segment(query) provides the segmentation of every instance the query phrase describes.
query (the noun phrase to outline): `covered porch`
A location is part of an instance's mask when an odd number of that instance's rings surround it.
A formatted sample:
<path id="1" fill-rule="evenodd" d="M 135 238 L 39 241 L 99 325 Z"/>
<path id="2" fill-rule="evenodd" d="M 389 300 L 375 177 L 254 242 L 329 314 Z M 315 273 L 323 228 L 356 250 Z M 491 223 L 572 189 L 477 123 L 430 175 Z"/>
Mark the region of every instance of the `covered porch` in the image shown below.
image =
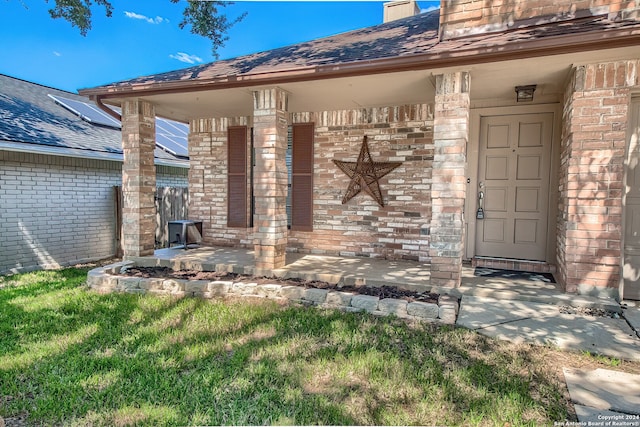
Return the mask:
<path id="1" fill-rule="evenodd" d="M 485 258 L 512 261 L 514 270 L 535 271 L 540 263 L 555 276 L 563 292 L 639 298 L 637 258 L 625 259 L 625 249 L 638 235 L 624 201 L 640 184 L 625 185 L 636 159 L 627 160 L 627 134 L 637 135 L 640 64 L 637 58 L 637 22 L 611 21 L 614 15 L 589 13 L 567 25 L 552 21 L 523 22 L 520 28 L 467 36 L 463 47 L 459 41 L 440 37 L 439 12 L 427 13 L 393 23 L 364 29 L 295 46 L 297 50 L 282 49 L 84 90 L 98 102 L 122 106 L 124 160 L 124 258 L 155 257 L 153 233 L 155 176 L 153 171 L 154 119 L 156 115 L 189 122 L 189 219 L 203 222 L 203 244 L 236 248 L 221 257 L 220 265 L 240 265 L 259 275 L 306 274 L 416 286 L 447 288 L 446 293 L 462 292 L 467 287 L 514 292 L 544 294 L 537 284 L 476 278 L 467 262 L 482 263 Z M 372 50 L 384 40 L 389 49 L 380 57 L 361 56 L 363 39 Z M 519 100 L 516 89 L 530 86 L 532 92 Z M 223 259 L 235 253 L 245 262 L 225 263 Z M 387 44 L 391 27 L 396 41 Z M 337 165 L 351 164 L 351 174 Z M 379 171 L 396 165 L 382 176 Z"/>

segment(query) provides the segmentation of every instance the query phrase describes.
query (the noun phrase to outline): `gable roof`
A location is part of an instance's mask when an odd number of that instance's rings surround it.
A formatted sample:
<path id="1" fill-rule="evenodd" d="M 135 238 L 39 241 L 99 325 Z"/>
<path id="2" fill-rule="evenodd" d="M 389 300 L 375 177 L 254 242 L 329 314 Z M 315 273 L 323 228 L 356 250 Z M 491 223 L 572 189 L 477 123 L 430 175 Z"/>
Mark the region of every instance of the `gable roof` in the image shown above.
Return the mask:
<path id="1" fill-rule="evenodd" d="M 88 98 L 72 93 L 44 86 L 12 77 L 0 74 L 0 150 L 19 151 L 75 157 L 122 161 L 123 153 L 121 146 L 121 133 L 119 129 L 89 123 L 57 103 L 51 96 L 69 99 L 87 103 L 92 103 Z M 180 167 L 188 167 L 188 161 L 156 147 L 155 152 L 156 164 L 161 164 Z"/>
<path id="2" fill-rule="evenodd" d="M 520 58 L 634 45 L 640 44 L 640 21 L 619 19 L 611 19 L 606 15 L 591 15 L 564 21 L 547 20 L 539 24 L 445 40 L 439 38 L 439 9 L 429 12 L 379 25 L 289 46 L 164 73 L 151 75 L 81 90 L 82 94 L 107 98 L 142 92 L 150 94 L 171 91 L 186 91 L 271 84 L 355 75 L 453 66 Z"/>

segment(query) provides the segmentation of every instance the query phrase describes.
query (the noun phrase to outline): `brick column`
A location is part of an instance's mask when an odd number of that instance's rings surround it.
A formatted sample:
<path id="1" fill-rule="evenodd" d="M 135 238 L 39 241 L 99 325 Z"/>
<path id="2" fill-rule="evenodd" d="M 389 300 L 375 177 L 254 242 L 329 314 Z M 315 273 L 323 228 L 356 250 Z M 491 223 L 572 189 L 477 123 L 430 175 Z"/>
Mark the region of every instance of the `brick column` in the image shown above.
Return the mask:
<path id="1" fill-rule="evenodd" d="M 615 296 L 620 280 L 620 260 L 622 253 L 622 226 L 625 152 L 631 90 L 640 84 L 640 61 L 634 60 L 584 65 L 576 67 L 566 89 L 564 99 L 562 141 L 561 147 L 557 243 L 558 279 L 567 292 L 604 293 Z"/>
<path id="2" fill-rule="evenodd" d="M 254 181 L 255 208 L 254 223 L 254 241 L 256 274 L 268 274 L 270 270 L 284 267 L 285 261 L 287 238 L 287 220 L 286 207 L 287 185 L 287 168 L 285 159 L 287 144 L 287 125 L 288 94 L 277 87 L 253 92 L 254 108 L 254 138 L 255 158 Z"/>
<path id="3" fill-rule="evenodd" d="M 153 255 L 155 244 L 155 235 L 156 219 L 155 200 L 156 178 L 154 160 L 155 138 L 155 114 L 154 107 L 151 103 L 137 99 L 130 99 L 123 102 L 122 115 L 122 136 L 124 156 L 122 171 L 122 185 L 124 201 L 123 210 L 123 241 L 125 258 L 131 257 Z"/>
<path id="4" fill-rule="evenodd" d="M 467 71 L 436 75 L 436 88 L 434 118 L 434 154 L 431 199 L 432 203 L 431 237 L 429 251 L 431 259 L 431 283 L 436 286 L 456 287 L 460 285 L 462 273 L 462 262 L 464 247 L 464 217 L 463 212 L 466 193 L 466 150 L 469 134 L 469 116 L 470 100 L 469 96 L 470 76 Z"/>

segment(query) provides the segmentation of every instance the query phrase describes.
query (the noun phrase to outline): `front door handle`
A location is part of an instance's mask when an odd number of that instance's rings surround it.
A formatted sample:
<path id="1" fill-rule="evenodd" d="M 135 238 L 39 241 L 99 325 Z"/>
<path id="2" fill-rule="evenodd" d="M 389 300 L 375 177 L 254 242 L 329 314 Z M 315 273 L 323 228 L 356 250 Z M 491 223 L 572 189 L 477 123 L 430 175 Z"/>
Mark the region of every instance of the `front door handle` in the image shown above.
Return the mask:
<path id="1" fill-rule="evenodd" d="M 483 201 L 484 197 L 484 193 L 483 189 L 484 185 L 483 183 L 480 183 L 480 187 L 481 189 L 478 193 L 478 206 L 476 218 L 479 219 L 484 219 Z"/>

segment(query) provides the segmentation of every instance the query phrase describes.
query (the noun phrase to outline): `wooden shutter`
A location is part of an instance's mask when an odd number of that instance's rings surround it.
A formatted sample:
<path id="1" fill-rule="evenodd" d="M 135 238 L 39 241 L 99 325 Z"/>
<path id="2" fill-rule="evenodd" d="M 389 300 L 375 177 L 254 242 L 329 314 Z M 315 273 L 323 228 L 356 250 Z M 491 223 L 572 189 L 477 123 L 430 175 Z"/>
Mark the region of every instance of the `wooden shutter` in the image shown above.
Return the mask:
<path id="1" fill-rule="evenodd" d="M 241 127 L 229 127 L 228 132 L 228 200 L 227 223 L 227 227 L 247 227 L 247 132 L 247 128 L 243 126 Z"/>
<path id="2" fill-rule="evenodd" d="M 292 129 L 293 148 L 292 151 L 292 186 L 291 190 L 292 198 L 291 202 L 292 206 L 291 230 L 312 231 L 313 219 L 313 165 L 314 127 L 313 123 L 306 123 L 304 124 L 293 124 Z"/>

